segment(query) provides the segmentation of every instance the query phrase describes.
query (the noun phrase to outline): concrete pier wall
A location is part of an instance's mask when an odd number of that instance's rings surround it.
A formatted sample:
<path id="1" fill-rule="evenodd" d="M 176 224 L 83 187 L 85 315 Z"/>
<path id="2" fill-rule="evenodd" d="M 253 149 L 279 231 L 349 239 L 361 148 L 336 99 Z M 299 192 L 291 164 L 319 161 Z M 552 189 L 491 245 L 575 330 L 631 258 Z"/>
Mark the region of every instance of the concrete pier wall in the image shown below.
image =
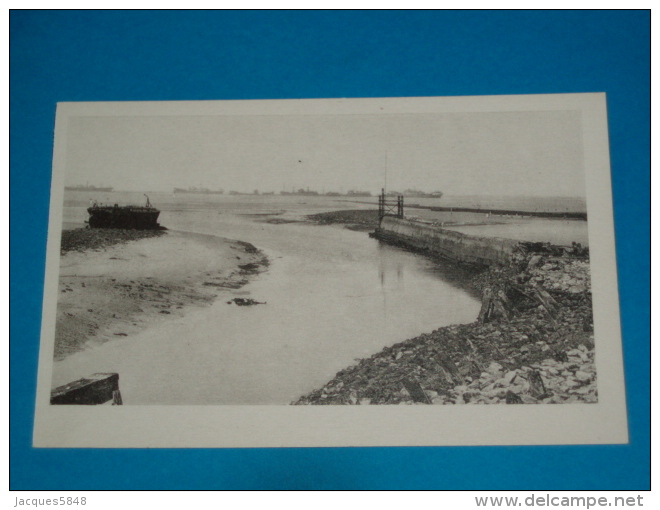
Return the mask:
<path id="1" fill-rule="evenodd" d="M 480 265 L 507 264 L 520 248 L 520 243 L 509 239 L 478 237 L 447 230 L 421 222 L 385 216 L 375 234 L 376 238 L 395 244 L 402 244 L 412 248 L 421 250 L 453 260 L 464 263 Z"/>

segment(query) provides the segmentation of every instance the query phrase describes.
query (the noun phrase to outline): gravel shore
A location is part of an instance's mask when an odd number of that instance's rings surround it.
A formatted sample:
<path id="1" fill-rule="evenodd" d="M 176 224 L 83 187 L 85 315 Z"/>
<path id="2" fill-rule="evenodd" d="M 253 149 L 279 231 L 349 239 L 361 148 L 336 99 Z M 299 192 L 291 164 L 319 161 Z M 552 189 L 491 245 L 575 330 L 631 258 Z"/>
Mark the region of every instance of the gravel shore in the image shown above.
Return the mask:
<path id="1" fill-rule="evenodd" d="M 440 405 L 489 404 L 592 403 L 598 400 L 594 354 L 593 322 L 588 258 L 534 253 L 521 257 L 508 267 L 489 269 L 473 275 L 470 284 L 475 289 L 498 297 L 494 311 L 488 320 L 446 327 L 394 345 L 337 373 L 335 378 L 322 387 L 302 397 L 292 404 L 302 405 L 433 404 Z"/>
<path id="2" fill-rule="evenodd" d="M 78 229 L 63 230 L 61 238 L 61 256 L 71 251 L 83 252 L 93 250 L 98 251 L 117 244 L 121 244 L 142 239 L 162 236 L 166 231 L 165 229 L 141 230 L 113 229 L 97 229 L 82 228 Z"/>
<path id="3" fill-rule="evenodd" d="M 379 219 L 378 214 L 378 210 L 372 209 L 367 210 L 348 210 L 320 213 L 307 216 L 307 220 L 320 225 L 342 224 L 349 229 L 359 231 L 374 231 L 378 226 Z"/>

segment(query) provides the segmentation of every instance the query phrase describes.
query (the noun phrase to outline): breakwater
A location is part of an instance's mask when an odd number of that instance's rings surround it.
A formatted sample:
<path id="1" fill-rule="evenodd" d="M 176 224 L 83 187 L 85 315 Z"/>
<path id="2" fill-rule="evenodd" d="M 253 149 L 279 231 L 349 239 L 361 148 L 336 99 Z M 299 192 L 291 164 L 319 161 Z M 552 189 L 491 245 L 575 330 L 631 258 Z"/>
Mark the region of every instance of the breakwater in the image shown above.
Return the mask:
<path id="1" fill-rule="evenodd" d="M 515 254 L 521 251 L 521 243 L 513 240 L 498 238 L 477 237 L 443 229 L 427 223 L 393 217 L 385 216 L 374 234 L 374 238 L 393 244 L 397 244 L 466 264 L 481 266 L 490 266 L 494 264 L 506 264 L 512 261 Z"/>
<path id="2" fill-rule="evenodd" d="M 557 211 L 547 210 L 532 210 L 528 208 L 493 208 L 485 206 L 466 207 L 458 206 L 436 206 L 405 202 L 405 209 L 416 209 L 427 210 L 437 212 L 459 212 L 508 217 L 518 217 L 527 218 L 531 217 L 551 219 L 561 219 L 580 220 L 587 221 L 588 217 L 586 211 L 572 210 Z M 345 202 L 354 204 L 377 205 L 375 202 L 366 200 L 362 201 L 354 200 L 336 200 L 339 202 Z"/>
<path id="3" fill-rule="evenodd" d="M 483 295 L 481 312 L 475 322 L 441 327 L 432 332 L 393 345 L 339 372 L 324 386 L 301 397 L 293 403 L 298 405 L 433 404 L 448 405 L 471 404 L 530 404 L 593 403 L 598 401 L 588 248 L 575 243 L 566 246 L 471 236 L 443 229 L 433 224 L 385 216 L 373 236 L 386 242 L 424 253 L 482 267 L 473 273 L 468 285 Z"/>
<path id="4" fill-rule="evenodd" d="M 576 220 L 587 220 L 587 212 L 573 212 L 567 211 L 563 212 L 543 211 L 529 211 L 517 210 L 495 209 L 474 208 L 456 207 L 428 207 L 412 205 L 406 205 L 410 208 L 425 208 L 439 212 L 463 212 L 487 214 L 506 216 L 520 216 L 527 217 L 575 219 Z"/>

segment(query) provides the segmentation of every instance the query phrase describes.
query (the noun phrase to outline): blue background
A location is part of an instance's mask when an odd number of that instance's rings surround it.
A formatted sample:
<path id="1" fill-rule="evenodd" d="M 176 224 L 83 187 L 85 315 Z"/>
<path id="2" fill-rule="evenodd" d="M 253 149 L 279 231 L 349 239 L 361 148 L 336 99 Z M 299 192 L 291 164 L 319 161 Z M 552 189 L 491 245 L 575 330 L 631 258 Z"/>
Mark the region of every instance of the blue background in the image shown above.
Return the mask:
<path id="1" fill-rule="evenodd" d="M 650 487 L 650 13 L 646 11 L 348 12 L 233 12 L 12 11 L 10 17 L 10 197 L 10 293 L 11 489 L 395 489 L 646 489 Z M 55 107 L 57 101 L 98 101 L 426 96 L 603 92 L 608 94 L 615 221 L 630 432 L 630 445 L 604 446 L 193 450 L 63 450 L 31 448 L 44 271 Z"/>

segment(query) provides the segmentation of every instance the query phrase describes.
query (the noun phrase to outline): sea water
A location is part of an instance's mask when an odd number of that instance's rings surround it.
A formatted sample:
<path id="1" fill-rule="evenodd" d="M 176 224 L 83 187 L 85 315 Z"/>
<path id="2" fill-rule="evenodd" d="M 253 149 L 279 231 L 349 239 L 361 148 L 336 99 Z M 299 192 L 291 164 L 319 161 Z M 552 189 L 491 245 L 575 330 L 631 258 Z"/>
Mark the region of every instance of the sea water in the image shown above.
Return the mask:
<path id="1" fill-rule="evenodd" d="M 435 262 L 369 238 L 365 232 L 356 232 L 337 226 L 265 222 L 273 218 L 296 218 L 322 211 L 374 207 L 368 204 L 341 202 L 325 197 L 191 195 L 151 194 L 151 202 L 162 211 L 159 222 L 173 230 L 210 234 L 250 242 L 265 252 L 271 262 L 269 268 L 238 291 L 226 291 L 208 308 L 191 310 L 182 318 L 170 318 L 136 335 L 88 348 L 54 364 L 54 386 L 97 372 L 118 372 L 124 404 L 286 404 L 330 380 L 336 372 L 397 342 L 449 325 L 472 322 L 480 309 L 479 297 L 465 285 L 468 275 L 453 264 Z M 83 192 L 66 192 L 64 216 L 65 226 L 81 226 L 86 216 Z M 95 199 L 109 203 L 140 203 L 140 193 L 109 193 Z M 268 304 L 246 307 L 226 304 L 236 294 Z"/>

